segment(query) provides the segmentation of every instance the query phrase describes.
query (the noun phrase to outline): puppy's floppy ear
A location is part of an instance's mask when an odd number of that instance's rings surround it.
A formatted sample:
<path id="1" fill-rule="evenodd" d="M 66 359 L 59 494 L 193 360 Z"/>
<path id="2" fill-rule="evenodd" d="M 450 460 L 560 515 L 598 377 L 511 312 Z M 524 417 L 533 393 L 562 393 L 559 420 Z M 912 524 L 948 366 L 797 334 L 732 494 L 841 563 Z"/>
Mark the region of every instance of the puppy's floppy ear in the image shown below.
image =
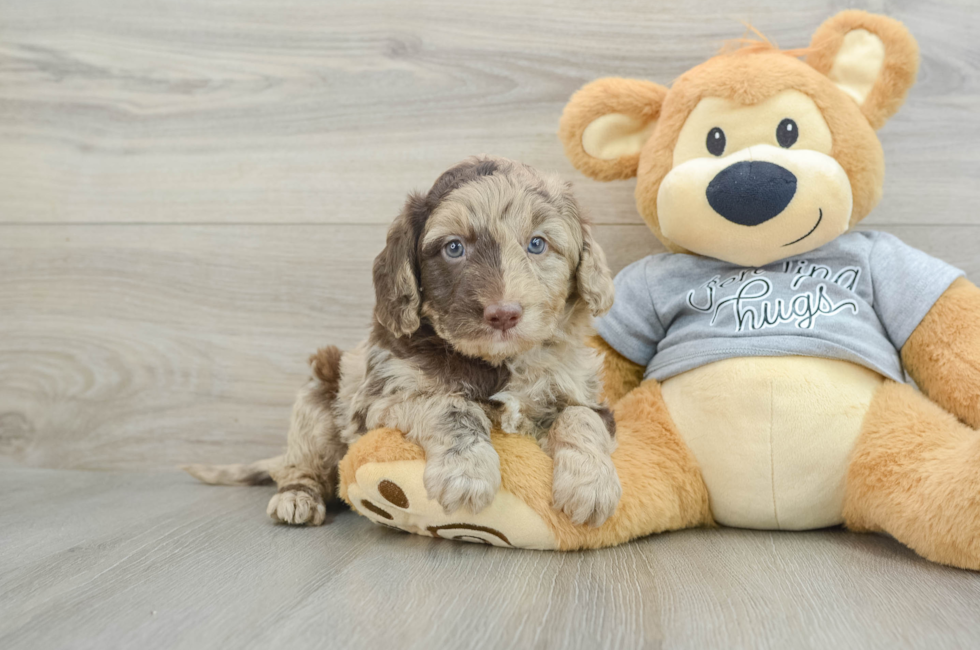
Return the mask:
<path id="1" fill-rule="evenodd" d="M 613 279 L 607 264 L 604 252 L 594 239 L 589 224 L 582 223 L 583 245 L 576 277 L 578 293 L 588 305 L 593 316 L 599 316 L 607 312 L 612 307 L 615 293 Z"/>
<path id="2" fill-rule="evenodd" d="M 614 284 L 603 250 L 594 239 L 591 228 L 583 216 L 581 208 L 572 192 L 572 184 L 560 181 L 555 177 L 556 186 L 552 186 L 552 195 L 557 196 L 556 203 L 563 215 L 572 223 L 581 227 L 582 243 L 576 274 L 576 292 L 586 303 L 595 317 L 605 313 L 612 307 L 614 296 Z"/>
<path id="3" fill-rule="evenodd" d="M 873 128 L 878 129 L 899 109 L 916 78 L 919 62 L 919 51 L 916 41 L 902 23 L 894 19 L 857 10 L 848 10 L 839 13 L 820 26 L 812 38 L 807 63 L 830 79 L 843 91 L 855 100 Z"/>
<path id="4" fill-rule="evenodd" d="M 604 78 L 589 83 L 574 94 L 565 108 L 560 123 L 559 136 L 564 145 L 566 155 L 575 167 L 584 174 L 600 181 L 627 179 L 636 175 L 639 162 L 639 154 L 654 130 L 667 89 L 653 82 L 620 78 Z"/>
<path id="5" fill-rule="evenodd" d="M 402 212 L 393 223 L 388 232 L 385 249 L 375 258 L 373 269 L 373 279 L 376 295 L 375 315 L 379 322 L 397 337 L 411 335 L 419 328 L 421 297 L 416 270 L 417 264 L 417 247 L 414 221 L 424 208 L 425 199 L 416 193 L 409 197 Z"/>
<path id="6" fill-rule="evenodd" d="M 560 192 L 560 209 L 571 222 L 580 225 L 582 236 L 582 244 L 576 274 L 576 287 L 578 295 L 585 301 L 594 316 L 602 315 L 612 307 L 614 296 L 614 286 L 611 274 L 606 262 L 605 254 L 594 238 L 590 226 L 583 217 L 581 209 L 571 190 L 571 183 L 563 183 Z"/>

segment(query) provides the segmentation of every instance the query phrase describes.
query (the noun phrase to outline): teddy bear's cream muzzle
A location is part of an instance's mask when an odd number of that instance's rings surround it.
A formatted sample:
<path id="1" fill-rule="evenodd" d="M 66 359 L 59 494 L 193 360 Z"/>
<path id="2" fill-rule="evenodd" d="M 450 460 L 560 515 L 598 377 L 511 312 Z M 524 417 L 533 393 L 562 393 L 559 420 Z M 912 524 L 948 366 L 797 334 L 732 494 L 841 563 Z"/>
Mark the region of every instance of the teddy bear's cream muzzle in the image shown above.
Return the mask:
<path id="1" fill-rule="evenodd" d="M 660 226 L 665 237 L 689 251 L 741 265 L 760 266 L 814 249 L 834 239 L 847 230 L 852 210 L 851 186 L 845 171 L 833 157 L 813 150 L 789 150 L 769 145 L 755 145 L 721 158 L 696 158 L 677 165 L 665 177 L 658 190 L 657 204 Z M 725 196 L 723 203 L 711 197 Z"/>

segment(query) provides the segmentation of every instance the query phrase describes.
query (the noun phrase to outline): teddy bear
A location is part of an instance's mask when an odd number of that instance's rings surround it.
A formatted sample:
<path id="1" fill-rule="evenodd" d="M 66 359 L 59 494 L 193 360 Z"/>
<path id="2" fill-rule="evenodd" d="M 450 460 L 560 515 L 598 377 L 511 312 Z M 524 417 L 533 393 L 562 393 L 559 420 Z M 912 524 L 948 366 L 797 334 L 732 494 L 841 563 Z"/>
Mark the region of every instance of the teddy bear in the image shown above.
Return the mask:
<path id="1" fill-rule="evenodd" d="M 899 109 L 918 72 L 918 45 L 902 23 L 886 17 L 849 9 L 823 23 L 804 50 L 780 50 L 767 41 L 753 41 L 721 53 L 680 76 L 669 88 L 649 81 L 608 78 L 589 83 L 572 97 L 561 116 L 559 134 L 569 160 L 582 174 L 601 181 L 635 178 L 637 211 L 669 252 L 641 259 L 618 273 L 613 310 L 598 321 L 592 344 L 604 354 L 604 393 L 615 414 L 617 446 L 613 458 L 623 490 L 616 512 L 601 527 L 575 526 L 551 504 L 551 461 L 532 439 L 498 432 L 491 436 L 501 461 L 501 489 L 491 505 L 479 513 L 446 513 L 427 497 L 422 482 L 424 454 L 395 430 L 374 430 L 353 445 L 340 466 L 340 494 L 353 509 L 376 523 L 418 534 L 504 546 L 564 550 L 612 546 L 642 536 L 690 527 L 719 525 L 768 530 L 802 530 L 833 526 L 889 534 L 930 561 L 980 571 L 980 290 L 958 270 L 884 233 L 853 229 L 881 199 L 885 158 L 875 132 Z"/>

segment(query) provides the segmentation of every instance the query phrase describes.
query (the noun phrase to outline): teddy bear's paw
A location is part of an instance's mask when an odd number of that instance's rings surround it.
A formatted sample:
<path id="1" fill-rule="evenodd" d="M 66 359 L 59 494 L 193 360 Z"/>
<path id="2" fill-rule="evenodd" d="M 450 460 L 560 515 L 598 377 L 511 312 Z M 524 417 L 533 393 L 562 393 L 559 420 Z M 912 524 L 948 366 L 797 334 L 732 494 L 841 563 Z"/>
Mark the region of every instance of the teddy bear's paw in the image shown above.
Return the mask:
<path id="1" fill-rule="evenodd" d="M 447 514 L 438 502 L 428 498 L 423 479 L 426 464 L 424 460 L 402 460 L 385 462 L 369 462 L 359 467 L 352 482 L 347 485 L 347 500 L 357 512 L 379 525 L 425 536 L 506 547 L 519 547 L 543 549 L 555 549 L 558 545 L 557 539 L 543 518 L 514 494 L 504 489 L 497 491 L 491 503 L 478 514 L 463 509 L 451 515 Z"/>
<path id="2" fill-rule="evenodd" d="M 294 525 L 308 525 L 319 526 L 324 523 L 326 516 L 326 509 L 322 497 L 314 490 L 306 486 L 296 486 L 295 489 L 286 489 L 275 494 L 271 499 L 267 508 L 267 514 L 278 522 Z"/>
<path id="3" fill-rule="evenodd" d="M 489 442 L 475 444 L 463 453 L 448 453 L 435 455 L 427 459 L 423 479 L 428 497 L 438 502 L 448 515 L 462 509 L 466 509 L 475 514 L 480 512 L 492 502 L 500 486 L 500 467 L 497 452 Z"/>
<path id="4" fill-rule="evenodd" d="M 575 525 L 587 524 L 593 527 L 599 527 L 613 514 L 621 498 L 622 490 L 615 467 L 608 456 L 597 456 L 572 447 L 560 449 L 554 456 L 553 495 L 554 508 L 565 513 Z"/>

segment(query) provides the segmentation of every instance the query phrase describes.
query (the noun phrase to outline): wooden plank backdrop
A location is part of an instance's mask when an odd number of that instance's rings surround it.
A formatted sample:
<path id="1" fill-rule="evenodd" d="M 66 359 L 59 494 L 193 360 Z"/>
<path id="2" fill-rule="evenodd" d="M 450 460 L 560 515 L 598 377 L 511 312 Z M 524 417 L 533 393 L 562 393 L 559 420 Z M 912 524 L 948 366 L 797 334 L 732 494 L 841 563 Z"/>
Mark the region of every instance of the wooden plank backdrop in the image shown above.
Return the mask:
<path id="1" fill-rule="evenodd" d="M 294 392 L 306 375 L 305 358 L 320 343 L 352 344 L 365 334 L 373 299 L 368 268 L 408 190 L 427 187 L 442 170 L 469 154 L 488 152 L 516 158 L 572 178 L 615 268 L 661 248 L 636 215 L 632 182 L 600 184 L 573 171 L 555 135 L 562 106 L 575 89 L 600 75 L 634 76 L 667 83 L 745 31 L 739 20 L 749 21 L 783 47 L 803 46 L 820 23 L 841 8 L 858 6 L 902 19 L 918 38 L 924 56 L 919 80 L 903 110 L 880 131 L 888 162 L 885 199 L 863 226 L 885 230 L 980 277 L 980 14 L 973 3 L 929 1 L 625 0 L 614 2 L 307 0 L 142 0 L 1 0 L 0 5 L 0 454 L 15 464 L 59 468 L 163 468 L 185 461 L 236 461 L 278 453 Z"/>

